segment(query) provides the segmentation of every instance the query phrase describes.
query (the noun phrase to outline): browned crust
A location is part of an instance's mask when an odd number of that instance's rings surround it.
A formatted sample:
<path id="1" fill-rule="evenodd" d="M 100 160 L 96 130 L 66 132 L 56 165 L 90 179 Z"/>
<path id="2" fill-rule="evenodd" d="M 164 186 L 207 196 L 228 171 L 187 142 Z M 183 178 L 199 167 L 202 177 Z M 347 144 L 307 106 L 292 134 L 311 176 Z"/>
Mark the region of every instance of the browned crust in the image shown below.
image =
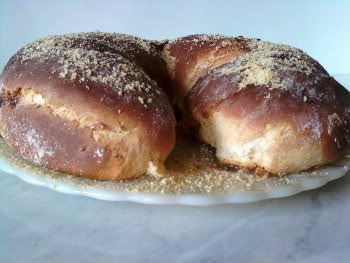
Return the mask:
<path id="1" fill-rule="evenodd" d="M 251 132 L 262 133 L 267 124 L 280 123 L 290 123 L 300 135 L 300 140 L 305 139 L 311 140 L 315 143 L 321 143 L 325 162 L 333 161 L 341 157 L 350 144 L 350 97 L 349 92 L 331 77 L 324 78 L 324 80 L 312 88 L 305 83 L 306 79 L 296 79 L 297 83 L 294 85 L 305 85 L 305 89 L 300 94 L 282 89 L 275 89 L 271 90 L 267 87 L 257 87 L 253 85 L 243 90 L 238 91 L 235 76 L 226 75 L 216 78 L 209 74 L 198 82 L 196 86 L 191 90 L 186 99 L 186 107 L 195 120 L 198 122 L 209 117 L 213 112 L 220 111 L 230 118 L 240 119 L 251 124 L 247 132 Z M 329 118 L 333 113 L 340 118 L 333 123 L 329 123 Z M 324 96 L 319 97 L 320 93 Z"/>
<path id="2" fill-rule="evenodd" d="M 189 76 L 195 68 L 199 65 L 201 66 L 200 70 L 194 79 L 193 84 L 194 84 L 197 78 L 204 75 L 212 68 L 223 64 L 233 59 L 234 57 L 247 52 L 247 48 L 244 39 L 240 37 L 235 38 L 216 35 L 204 35 L 199 34 L 195 35 L 191 35 L 179 38 L 173 41 L 171 41 L 165 46 L 164 57 L 168 64 L 169 73 L 173 78 L 178 103 L 182 104 L 183 101 L 189 89 L 186 84 Z"/>
<path id="3" fill-rule="evenodd" d="M 164 93 L 154 93 L 156 103 L 148 104 L 147 108 L 137 100 L 142 93 L 141 91 L 136 90 L 129 94 L 120 96 L 106 85 L 90 81 L 80 82 L 76 80 L 61 79 L 57 77 L 56 73 L 52 74 L 49 67 L 44 64 L 32 62 L 28 62 L 24 64 L 17 63 L 8 65 L 3 74 L 3 94 L 9 93 L 12 94 L 17 92 L 18 88 L 25 89 L 31 89 L 40 94 L 57 105 L 71 105 L 79 111 L 83 112 L 89 109 L 99 115 L 102 121 L 112 115 L 114 118 L 122 113 L 127 118 L 143 124 L 152 144 L 157 151 L 167 154 L 173 146 L 175 141 L 175 121 L 171 107 Z M 148 80 L 140 79 L 140 82 Z"/>

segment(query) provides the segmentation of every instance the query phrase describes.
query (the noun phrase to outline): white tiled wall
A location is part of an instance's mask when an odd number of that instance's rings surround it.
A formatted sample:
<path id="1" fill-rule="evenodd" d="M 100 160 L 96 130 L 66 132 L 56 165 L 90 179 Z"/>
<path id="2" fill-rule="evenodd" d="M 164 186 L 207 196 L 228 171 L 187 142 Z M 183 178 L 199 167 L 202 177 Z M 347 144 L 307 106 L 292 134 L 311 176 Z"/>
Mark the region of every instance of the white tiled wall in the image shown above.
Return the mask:
<path id="1" fill-rule="evenodd" d="M 181 35 L 196 33 L 218 33 L 230 35 L 241 35 L 260 38 L 272 41 L 287 43 L 303 49 L 315 58 L 320 61 L 331 74 L 350 74 L 350 0 L 328 0 L 266 1 L 251 0 L 243 1 L 193 1 L 189 0 L 171 1 L 161 0 L 135 1 L 103 1 L 63 0 L 59 1 L 39 0 L 0 0 L 0 69 L 4 66 L 8 58 L 19 48 L 26 43 L 44 35 L 81 31 L 111 31 L 128 33 L 155 39 L 171 38 Z"/>

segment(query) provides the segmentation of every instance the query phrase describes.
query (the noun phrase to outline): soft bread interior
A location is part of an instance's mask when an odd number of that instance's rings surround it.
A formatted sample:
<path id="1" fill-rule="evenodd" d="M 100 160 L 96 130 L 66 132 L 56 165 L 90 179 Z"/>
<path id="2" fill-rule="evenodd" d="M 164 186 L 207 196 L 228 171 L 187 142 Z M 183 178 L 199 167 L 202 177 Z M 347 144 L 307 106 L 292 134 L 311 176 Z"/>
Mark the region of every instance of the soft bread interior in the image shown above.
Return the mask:
<path id="1" fill-rule="evenodd" d="M 222 112 L 215 112 L 206 120 L 202 120 L 199 132 L 202 139 L 216 148 L 216 154 L 219 160 L 226 164 L 237 165 L 248 168 L 262 168 L 267 171 L 276 174 L 295 172 L 309 168 L 318 164 L 324 161 L 322 153 L 321 144 L 310 139 L 310 137 L 295 130 L 290 123 L 275 123 L 267 125 L 260 130 L 252 130 L 244 121 L 225 116 Z"/>

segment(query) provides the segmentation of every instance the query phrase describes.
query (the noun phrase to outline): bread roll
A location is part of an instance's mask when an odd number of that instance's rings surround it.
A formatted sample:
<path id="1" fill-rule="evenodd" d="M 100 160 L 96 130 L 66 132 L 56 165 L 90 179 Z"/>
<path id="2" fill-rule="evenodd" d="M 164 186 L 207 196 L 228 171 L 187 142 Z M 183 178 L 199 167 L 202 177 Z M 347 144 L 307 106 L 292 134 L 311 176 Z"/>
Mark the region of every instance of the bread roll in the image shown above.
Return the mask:
<path id="1" fill-rule="evenodd" d="M 103 33 L 79 33 L 45 38 L 28 45 L 15 54 L 7 64 L 2 74 L 0 122 L 0 132 L 5 141 L 9 144 L 24 158 L 42 166 L 70 174 L 104 180 L 135 178 L 145 174 L 149 166 L 161 168 L 164 161 L 174 146 L 175 140 L 175 118 L 166 92 L 170 87 L 165 65 L 160 54 L 162 45 L 127 35 Z"/>
<path id="2" fill-rule="evenodd" d="M 177 89 L 176 100 L 184 116 L 191 133 L 196 134 L 199 139 L 215 147 L 218 159 L 223 163 L 253 169 L 258 168 L 274 174 L 297 172 L 316 166 L 324 165 L 341 157 L 349 146 L 350 140 L 350 99 L 349 92 L 330 76 L 320 64 L 301 50 L 285 45 L 275 44 L 257 39 L 249 39 L 241 37 L 234 38 L 215 35 L 191 35 L 170 41 L 165 47 L 163 56 L 167 62 L 169 72 Z"/>

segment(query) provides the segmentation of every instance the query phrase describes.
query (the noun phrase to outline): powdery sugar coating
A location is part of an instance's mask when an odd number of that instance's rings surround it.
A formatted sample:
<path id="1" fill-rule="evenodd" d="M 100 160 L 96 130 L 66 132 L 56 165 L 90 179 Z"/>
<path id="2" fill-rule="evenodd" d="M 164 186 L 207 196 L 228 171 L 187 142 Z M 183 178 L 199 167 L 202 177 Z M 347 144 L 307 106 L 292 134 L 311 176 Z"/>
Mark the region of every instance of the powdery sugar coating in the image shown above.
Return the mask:
<path id="1" fill-rule="evenodd" d="M 34 163 L 36 163 L 40 164 L 43 158 L 47 156 L 51 156 L 55 153 L 53 151 L 47 142 L 38 134 L 36 130 L 32 129 L 31 129 L 26 132 L 25 137 L 26 142 L 27 140 L 28 145 L 34 149 L 33 153 L 34 153 L 33 159 Z"/>
<path id="2" fill-rule="evenodd" d="M 46 163 L 48 157 L 54 155 L 55 153 L 56 144 L 52 145 L 42 136 L 38 130 L 32 128 L 28 129 L 27 125 L 14 122 L 11 122 L 9 129 L 8 128 L 7 133 L 11 133 L 15 134 L 14 139 L 14 145 L 18 148 L 22 155 L 28 155 L 28 153 L 35 164 L 39 164 Z M 24 143 L 28 144 L 29 148 L 34 149 L 31 151 L 27 151 L 25 148 L 19 147 Z"/>

